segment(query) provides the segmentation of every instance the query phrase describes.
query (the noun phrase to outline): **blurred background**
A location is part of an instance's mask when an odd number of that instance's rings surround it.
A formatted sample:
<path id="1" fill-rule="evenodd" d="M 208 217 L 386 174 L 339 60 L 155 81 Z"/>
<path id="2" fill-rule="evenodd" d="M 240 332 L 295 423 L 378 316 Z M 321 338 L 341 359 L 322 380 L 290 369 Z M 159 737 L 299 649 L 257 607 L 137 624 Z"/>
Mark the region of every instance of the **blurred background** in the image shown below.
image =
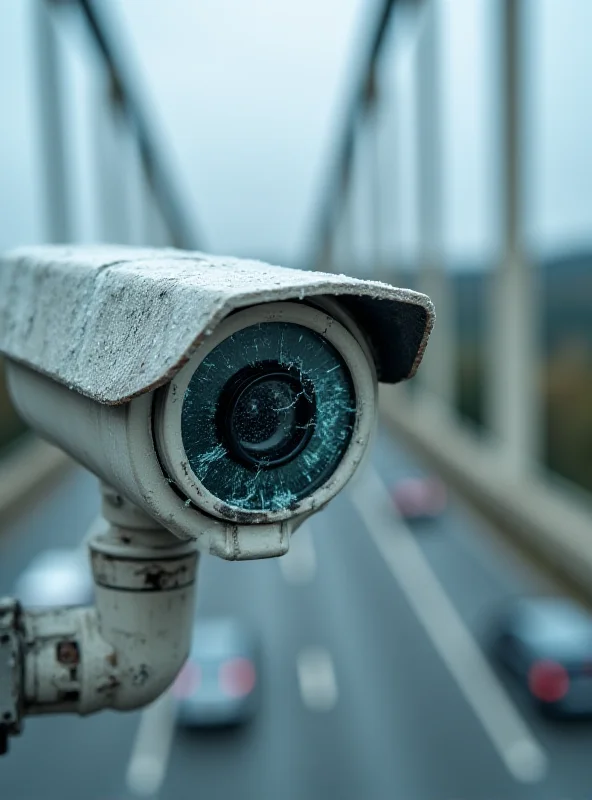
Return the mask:
<path id="1" fill-rule="evenodd" d="M 277 562 L 235 565 L 204 559 L 199 612 L 222 625 L 216 659 L 247 659 L 241 685 L 257 686 L 245 725 L 181 725 L 174 703 L 137 714 L 31 721 L 0 769 L 2 799 L 214 796 L 234 798 L 400 797 L 406 800 L 588 799 L 592 724 L 592 580 L 592 115 L 590 108 L 592 4 L 584 0 L 71 0 L 4 0 L 0 5 L 0 250 L 41 242 L 110 242 L 195 249 L 374 279 L 425 291 L 436 304 L 437 324 L 417 379 L 381 393 L 381 425 L 369 474 L 296 535 L 290 554 Z M 80 540 L 99 506 L 95 481 L 28 434 L 13 411 L 0 377 L 0 592 L 31 591 L 35 604 L 72 587 L 74 601 L 87 602 Z M 198 688 L 188 672 L 173 701 L 182 705 Z M 525 607 L 518 597 L 555 597 L 556 603 Z M 230 617 L 244 632 L 223 638 Z"/>

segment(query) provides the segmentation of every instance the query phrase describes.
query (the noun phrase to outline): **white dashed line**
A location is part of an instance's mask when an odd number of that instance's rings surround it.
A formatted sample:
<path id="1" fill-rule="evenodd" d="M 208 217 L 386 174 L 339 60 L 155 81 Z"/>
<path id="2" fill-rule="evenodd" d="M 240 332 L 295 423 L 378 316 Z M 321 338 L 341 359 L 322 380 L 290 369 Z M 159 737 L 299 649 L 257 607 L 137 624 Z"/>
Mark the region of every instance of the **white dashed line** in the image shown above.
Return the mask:
<path id="1" fill-rule="evenodd" d="M 547 756 L 520 715 L 431 568 L 410 531 L 396 513 L 387 490 L 377 472 L 368 465 L 365 477 L 352 491 L 353 502 L 375 544 L 415 613 L 468 703 L 471 707 L 506 767 L 515 780 L 522 783 L 535 783 L 544 779 L 548 766 Z"/>
<path id="2" fill-rule="evenodd" d="M 278 560 L 280 569 L 286 582 L 295 585 L 302 585 L 312 581 L 316 572 L 316 556 L 311 529 L 306 523 L 296 531 L 291 540 L 289 551 Z"/>
<path id="3" fill-rule="evenodd" d="M 304 705 L 312 711 L 320 712 L 329 711 L 336 705 L 338 697 L 338 691 L 332 659 L 328 651 L 321 647 L 310 647 L 301 651 L 297 658 L 297 673 L 300 692 Z"/>
<path id="4" fill-rule="evenodd" d="M 144 710 L 142 714 L 126 775 L 126 784 L 132 794 L 139 797 L 153 797 L 157 794 L 165 778 L 174 730 L 176 711 L 176 702 L 168 691 Z"/>

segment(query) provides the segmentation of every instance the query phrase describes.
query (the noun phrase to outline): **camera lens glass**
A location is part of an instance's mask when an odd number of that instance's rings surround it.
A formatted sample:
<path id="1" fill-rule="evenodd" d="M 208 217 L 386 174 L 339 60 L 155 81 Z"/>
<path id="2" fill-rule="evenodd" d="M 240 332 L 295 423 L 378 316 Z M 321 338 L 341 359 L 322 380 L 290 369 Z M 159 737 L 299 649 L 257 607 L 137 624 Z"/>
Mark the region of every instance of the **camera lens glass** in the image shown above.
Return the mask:
<path id="1" fill-rule="evenodd" d="M 245 367 L 229 380 L 222 393 L 217 410 L 217 425 L 221 440 L 236 459 L 248 466 L 263 468 L 278 467 L 296 457 L 306 445 L 314 431 L 316 409 L 314 387 L 297 369 L 282 365 L 276 361 L 266 361 L 259 364 Z"/>
<path id="2" fill-rule="evenodd" d="M 250 510 L 282 510 L 290 507 L 322 485 L 336 469 L 350 441 L 355 421 L 355 394 L 349 370 L 338 352 L 329 341 L 309 328 L 294 323 L 268 322 L 244 328 L 221 342 L 201 363 L 192 377 L 185 394 L 182 411 L 182 438 L 190 467 L 200 482 L 224 504 Z"/>

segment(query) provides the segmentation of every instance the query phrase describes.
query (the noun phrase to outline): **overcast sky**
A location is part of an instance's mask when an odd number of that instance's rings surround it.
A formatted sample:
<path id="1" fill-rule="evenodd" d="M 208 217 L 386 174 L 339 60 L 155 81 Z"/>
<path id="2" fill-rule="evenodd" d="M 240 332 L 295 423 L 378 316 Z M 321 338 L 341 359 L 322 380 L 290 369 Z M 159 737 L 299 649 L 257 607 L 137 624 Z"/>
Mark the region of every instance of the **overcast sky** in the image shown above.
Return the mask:
<path id="1" fill-rule="evenodd" d="M 130 48 L 158 116 L 190 204 L 213 251 L 267 255 L 293 264 L 305 252 L 345 101 L 377 0 L 166 0 L 103 0 L 126 25 Z M 592 113 L 590 102 L 592 3 L 587 0 L 528 0 L 527 78 L 529 89 L 525 146 L 527 175 L 527 226 L 532 244 L 545 251 L 589 243 L 592 237 Z M 445 244 L 452 258 L 475 259 L 491 251 L 496 239 L 496 112 L 491 89 L 495 62 L 494 15 L 496 0 L 442 0 L 445 191 Z M 37 240 L 43 237 L 39 193 L 38 129 L 33 102 L 30 21 L 31 0 L 2 0 L 0 7 L 0 101 L 4 110 L 0 132 L 0 247 Z M 382 73 L 385 86 L 380 142 L 383 202 L 381 229 L 386 248 L 412 256 L 417 244 L 414 185 L 414 37 L 405 36 L 385 54 Z M 85 50 L 70 47 L 69 93 L 75 116 L 96 114 L 89 97 Z M 89 134 L 71 145 L 79 164 L 90 154 Z M 362 155 L 357 171 L 363 183 L 368 175 L 368 163 Z M 358 190 L 358 205 L 365 203 L 363 189 Z M 92 215 L 86 205 L 78 215 Z"/>
<path id="2" fill-rule="evenodd" d="M 166 13 L 160 0 L 123 0 L 121 5 L 134 46 L 185 175 L 185 185 L 190 192 L 208 240 L 217 250 L 296 256 L 310 230 L 340 113 L 353 77 L 353 67 L 372 20 L 369 12 L 380 3 L 370 0 L 167 0 Z"/>

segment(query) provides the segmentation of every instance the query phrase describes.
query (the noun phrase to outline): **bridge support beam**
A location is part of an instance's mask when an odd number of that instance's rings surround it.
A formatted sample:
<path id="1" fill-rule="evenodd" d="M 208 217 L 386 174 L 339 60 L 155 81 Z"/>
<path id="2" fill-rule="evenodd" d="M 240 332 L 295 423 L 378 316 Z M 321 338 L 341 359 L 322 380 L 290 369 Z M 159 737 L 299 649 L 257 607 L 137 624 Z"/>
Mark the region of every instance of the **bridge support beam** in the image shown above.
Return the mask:
<path id="1" fill-rule="evenodd" d="M 454 329 L 453 296 L 443 257 L 442 180 L 442 122 L 441 117 L 439 8 L 435 0 L 425 0 L 422 12 L 424 16 L 418 44 L 418 95 L 417 116 L 418 138 L 418 197 L 420 252 L 420 265 L 419 288 L 430 296 L 436 307 L 436 325 L 418 378 L 424 389 L 450 407 L 454 406 L 456 375 L 454 353 L 455 342 Z"/>
<path id="2" fill-rule="evenodd" d="M 539 306 L 536 273 L 525 252 L 523 214 L 523 170 L 521 160 L 522 119 L 521 64 L 521 30 L 522 4 L 516 0 L 504 0 L 500 5 L 501 31 L 498 59 L 503 110 L 500 134 L 500 162 L 502 166 L 501 216 L 502 228 L 502 257 L 492 276 L 491 310 L 489 387 L 486 394 L 490 399 L 489 418 L 490 426 L 499 443 L 504 466 L 517 478 L 529 473 L 540 454 L 540 395 L 537 377 L 539 366 L 536 311 Z"/>

